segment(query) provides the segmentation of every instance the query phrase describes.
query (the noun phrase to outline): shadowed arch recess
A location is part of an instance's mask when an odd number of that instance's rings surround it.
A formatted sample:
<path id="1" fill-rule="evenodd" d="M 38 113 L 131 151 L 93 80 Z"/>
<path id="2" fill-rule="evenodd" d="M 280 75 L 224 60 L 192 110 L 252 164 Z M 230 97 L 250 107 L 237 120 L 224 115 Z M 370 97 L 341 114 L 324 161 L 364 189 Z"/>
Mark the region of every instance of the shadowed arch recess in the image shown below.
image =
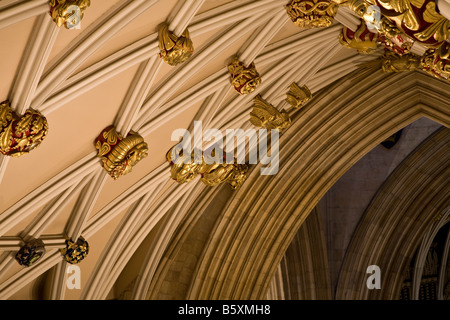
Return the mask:
<path id="1" fill-rule="evenodd" d="M 402 283 L 404 279 L 404 270 L 410 263 L 427 230 L 433 221 L 450 205 L 449 189 L 450 161 L 450 128 L 441 128 L 425 141 L 399 165 L 379 190 L 368 207 L 352 239 L 345 258 L 341 272 L 336 295 L 337 299 L 398 299 Z M 368 265 L 379 265 L 381 272 L 381 290 L 371 290 L 367 289 L 365 280 L 368 276 L 365 272 Z"/>

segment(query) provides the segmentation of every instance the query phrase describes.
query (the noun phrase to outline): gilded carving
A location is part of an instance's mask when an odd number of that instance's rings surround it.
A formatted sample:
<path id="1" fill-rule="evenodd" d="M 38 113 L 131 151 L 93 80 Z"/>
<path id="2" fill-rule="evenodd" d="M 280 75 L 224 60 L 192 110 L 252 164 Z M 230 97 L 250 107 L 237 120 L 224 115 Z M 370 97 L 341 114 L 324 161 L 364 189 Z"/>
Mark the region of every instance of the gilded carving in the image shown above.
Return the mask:
<path id="1" fill-rule="evenodd" d="M 243 62 L 239 61 L 238 57 L 234 57 L 228 68 L 231 75 L 231 82 L 234 89 L 241 95 L 248 94 L 252 92 L 259 86 L 261 82 L 261 78 L 259 74 L 256 69 L 255 64 L 252 62 L 249 66 L 245 66 Z"/>
<path id="2" fill-rule="evenodd" d="M 382 13 L 391 20 L 395 22 L 397 26 L 407 34 L 414 37 L 419 41 L 434 46 L 438 46 L 450 36 L 450 21 L 436 11 L 436 6 L 435 1 L 431 0 L 377 0 L 377 4 L 382 8 Z"/>
<path id="3" fill-rule="evenodd" d="M 189 182 L 196 178 L 199 174 L 201 177 L 201 181 L 208 186 L 216 186 L 222 183 L 226 182 L 234 189 L 238 189 L 244 183 L 248 176 L 248 165 L 244 164 L 226 163 L 207 163 L 202 155 L 201 161 L 195 162 L 194 159 L 194 152 L 187 156 L 183 154 L 181 150 L 177 152 L 174 147 L 167 153 L 166 157 L 171 166 L 171 178 L 181 184 Z"/>
<path id="4" fill-rule="evenodd" d="M 382 63 L 381 67 L 384 72 L 397 72 L 412 71 L 416 70 L 421 69 L 421 57 L 417 55 L 411 53 L 400 56 L 391 51 L 386 51 L 382 58 Z"/>
<path id="5" fill-rule="evenodd" d="M 181 184 L 189 182 L 196 178 L 199 173 L 204 172 L 204 168 L 205 164 L 203 161 L 197 163 L 194 158 L 194 154 L 187 155 L 183 155 L 182 151 L 181 149 L 179 153 L 175 153 L 175 160 L 174 157 L 174 147 L 166 154 L 167 161 L 171 164 L 171 178 Z"/>
<path id="6" fill-rule="evenodd" d="M 131 172 L 133 167 L 140 161 L 148 155 L 148 146 L 142 137 L 136 133 L 132 132 L 126 137 L 124 138 L 117 132 L 113 126 L 109 126 L 96 138 L 95 143 L 96 148 L 98 151 L 98 156 L 102 161 L 104 168 L 114 180 Z"/>
<path id="7" fill-rule="evenodd" d="M 280 132 L 284 130 L 290 126 L 291 122 L 289 115 L 286 111 L 282 110 L 281 112 L 264 100 L 258 95 L 254 100 L 253 110 L 250 115 L 250 122 L 255 126 L 267 129 L 272 129 L 279 130 Z"/>
<path id="8" fill-rule="evenodd" d="M 329 27 L 333 22 L 335 14 L 336 15 L 338 8 L 338 4 L 325 0 L 293 0 L 287 5 L 286 9 L 289 16 L 293 23 L 297 26 L 303 28 Z"/>
<path id="9" fill-rule="evenodd" d="M 305 85 L 301 87 L 296 83 L 294 82 L 290 85 L 290 89 L 287 94 L 286 102 L 287 102 L 291 105 L 296 108 L 300 108 L 306 104 L 312 97 L 312 95 L 309 89 L 306 85 Z"/>
<path id="10" fill-rule="evenodd" d="M 215 186 L 224 182 L 229 183 L 233 189 L 238 189 L 244 183 L 248 176 L 248 165 L 244 164 L 217 164 L 205 165 L 204 173 L 202 175 L 202 181 L 205 185 L 210 186 Z"/>
<path id="11" fill-rule="evenodd" d="M 69 239 L 65 241 L 66 247 L 62 249 L 60 249 L 60 251 L 66 261 L 71 264 L 76 264 L 80 262 L 85 259 L 89 252 L 89 245 L 87 241 L 82 237 L 76 240 L 78 241 L 73 241 Z"/>
<path id="12" fill-rule="evenodd" d="M 187 28 L 179 38 L 172 32 L 168 28 L 167 24 L 163 24 L 159 30 L 159 41 L 160 57 L 168 64 L 172 66 L 176 66 L 184 62 L 189 59 L 192 55 L 194 51 L 193 43 L 190 37 L 191 36 Z"/>
<path id="13" fill-rule="evenodd" d="M 399 34 L 389 39 L 385 37 L 386 36 L 380 34 L 378 37 L 378 41 L 387 49 L 396 53 L 399 55 L 410 53 L 411 48 L 413 44 L 413 43 L 412 39 L 403 34 Z"/>
<path id="14" fill-rule="evenodd" d="M 11 108 L 9 101 L 0 102 L 0 153 L 4 155 L 15 157 L 19 157 L 38 147 L 48 134 L 48 124 L 46 118 L 39 112 L 31 108 L 27 110 L 23 116 L 19 117 Z"/>
<path id="15" fill-rule="evenodd" d="M 366 19 L 368 18 L 369 8 L 372 5 L 376 7 L 380 15 L 377 27 L 378 31 L 388 39 L 390 39 L 401 33 L 410 38 L 414 41 L 418 41 L 429 48 L 438 48 L 450 35 L 450 21 L 436 11 L 436 4 L 434 0 L 351 0 L 349 7 L 360 16 Z"/>
<path id="16" fill-rule="evenodd" d="M 421 63 L 423 69 L 434 76 L 443 79 L 450 80 L 450 44 L 446 42 L 438 49 L 430 49 L 426 52 L 422 58 Z"/>
<path id="17" fill-rule="evenodd" d="M 68 29 L 75 26 L 80 22 L 84 15 L 85 10 L 90 6 L 90 0 L 50 0 L 49 4 L 50 6 L 50 15 L 58 27 L 61 27 L 63 24 Z M 73 6 L 79 7 L 74 12 Z"/>
<path id="18" fill-rule="evenodd" d="M 46 251 L 42 240 L 36 239 L 32 239 L 23 245 L 20 250 L 16 253 L 15 258 L 20 265 L 25 267 L 29 267 L 34 265 L 45 255 Z"/>
<path id="19" fill-rule="evenodd" d="M 378 47 L 377 42 L 378 38 L 378 34 L 370 32 L 363 20 L 361 20 L 361 23 L 355 32 L 348 28 L 344 26 L 339 38 L 340 44 L 347 48 L 356 49 L 359 53 L 366 54 L 371 54 L 375 52 Z"/>

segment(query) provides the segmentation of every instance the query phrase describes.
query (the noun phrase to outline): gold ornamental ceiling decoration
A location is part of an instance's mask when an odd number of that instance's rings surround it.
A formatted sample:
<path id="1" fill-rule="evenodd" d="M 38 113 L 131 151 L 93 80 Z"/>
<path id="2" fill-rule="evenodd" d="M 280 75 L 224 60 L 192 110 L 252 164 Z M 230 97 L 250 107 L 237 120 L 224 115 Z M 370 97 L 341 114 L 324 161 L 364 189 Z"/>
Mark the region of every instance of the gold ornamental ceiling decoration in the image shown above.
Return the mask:
<path id="1" fill-rule="evenodd" d="M 182 150 L 177 151 L 175 146 L 169 150 L 166 156 L 167 161 L 170 163 L 171 169 L 171 178 L 180 184 L 187 183 L 195 179 L 199 174 L 201 177 L 201 181 L 208 186 L 216 186 L 225 182 L 229 184 L 233 190 L 239 189 L 249 176 L 249 166 L 246 164 L 226 163 L 226 158 L 224 157 L 224 163 L 219 163 L 212 161 L 207 161 L 203 155 L 202 156 L 200 161 L 195 161 L 195 157 L 194 152 L 188 155 L 183 154 Z"/>
<path id="2" fill-rule="evenodd" d="M 317 28 L 328 27 L 332 25 L 333 21 L 338 9 L 338 5 L 330 1 L 324 0 L 292 0 L 286 7 L 287 13 L 294 24 L 299 27 L 304 28 Z"/>
<path id="3" fill-rule="evenodd" d="M 44 256 L 46 252 L 44 244 L 42 240 L 38 239 L 32 239 L 27 241 L 16 254 L 15 257 L 16 261 L 23 267 L 30 267 L 37 264 L 38 261 Z"/>
<path id="4" fill-rule="evenodd" d="M 250 116 L 250 122 L 255 126 L 267 129 L 273 129 L 277 130 L 281 132 L 290 126 L 291 120 L 289 115 L 285 110 L 279 111 L 272 105 L 263 99 L 258 95 L 254 100 L 252 113 L 251 111 Z"/>
<path id="5" fill-rule="evenodd" d="M 98 152 L 97 156 L 102 160 L 103 166 L 107 173 L 115 180 L 131 172 L 133 167 L 140 161 L 148 155 L 148 145 L 141 136 L 136 133 L 132 132 L 125 138 L 115 130 L 114 126 L 109 126 L 102 131 L 95 141 L 95 145 Z"/>
<path id="6" fill-rule="evenodd" d="M 395 22 L 398 28 L 411 37 L 431 47 L 439 47 L 450 35 L 450 21 L 436 11 L 436 4 L 434 0 L 371 0 L 380 7 L 382 14 L 391 20 Z"/>
<path id="7" fill-rule="evenodd" d="M 176 66 L 188 60 L 192 55 L 194 51 L 194 46 L 187 28 L 179 38 L 173 32 L 169 30 L 167 24 L 163 24 L 159 30 L 159 41 L 160 57 L 168 64 L 172 66 Z"/>
<path id="8" fill-rule="evenodd" d="M 90 6 L 90 0 L 50 0 L 49 3 L 50 7 L 50 11 L 49 13 L 55 23 L 60 28 L 63 24 L 67 29 L 71 29 L 75 27 L 80 23 L 83 18 L 85 10 Z"/>
<path id="9" fill-rule="evenodd" d="M 75 241 L 68 239 L 65 241 L 66 247 L 59 250 L 67 263 L 73 264 L 77 264 L 84 260 L 87 256 L 89 252 L 89 244 L 82 236 Z"/>
<path id="10" fill-rule="evenodd" d="M 286 102 L 293 106 L 295 108 L 300 108 L 304 106 L 307 102 L 311 100 L 312 96 L 312 94 L 308 87 L 304 84 L 301 88 L 297 83 L 294 82 L 290 85 L 290 89 L 286 95 Z"/>
<path id="11" fill-rule="evenodd" d="M 396 36 L 403 33 L 404 42 L 412 42 L 417 41 L 429 48 L 436 48 L 440 46 L 447 40 L 450 35 L 450 21 L 436 11 L 436 4 L 434 0 L 353 0 L 347 3 L 351 9 L 361 17 L 373 22 L 380 34 L 391 40 Z M 378 22 L 374 20 L 377 10 L 381 16 Z"/>
<path id="12" fill-rule="evenodd" d="M 381 58 L 381 67 L 384 72 L 396 72 L 413 71 L 421 69 L 421 57 L 417 55 L 410 53 L 400 56 L 391 51 L 386 51 Z"/>
<path id="13" fill-rule="evenodd" d="M 378 48 L 378 34 L 370 31 L 367 26 L 363 19 L 355 32 L 353 31 L 345 26 L 344 26 L 342 31 L 339 37 L 340 44 L 347 48 L 356 49 L 359 53 L 366 54 L 373 54 Z"/>
<path id="14" fill-rule="evenodd" d="M 411 53 L 399 55 L 392 51 L 386 50 L 383 56 L 376 60 L 371 62 L 365 63 L 364 66 L 377 65 L 385 72 L 400 72 L 420 70 L 428 73 L 437 78 L 450 81 L 450 44 L 446 43 L 437 49 L 428 49 L 423 56 L 421 56 Z"/>
<path id="15" fill-rule="evenodd" d="M 446 42 L 437 49 L 431 49 L 427 51 L 421 59 L 421 63 L 422 69 L 426 71 L 436 77 L 439 78 L 445 79 L 450 81 L 450 43 Z"/>
<path id="16" fill-rule="evenodd" d="M 231 83 L 233 87 L 238 93 L 242 95 L 252 93 L 261 83 L 261 78 L 253 62 L 247 66 L 236 57 L 234 57 L 228 67 L 228 70 L 231 76 Z"/>
<path id="17" fill-rule="evenodd" d="M 0 153 L 7 156 L 18 157 L 28 153 L 39 146 L 48 134 L 48 123 L 46 118 L 38 111 L 31 108 L 27 110 L 23 116 L 17 115 L 12 109 L 9 101 L 0 102 Z"/>

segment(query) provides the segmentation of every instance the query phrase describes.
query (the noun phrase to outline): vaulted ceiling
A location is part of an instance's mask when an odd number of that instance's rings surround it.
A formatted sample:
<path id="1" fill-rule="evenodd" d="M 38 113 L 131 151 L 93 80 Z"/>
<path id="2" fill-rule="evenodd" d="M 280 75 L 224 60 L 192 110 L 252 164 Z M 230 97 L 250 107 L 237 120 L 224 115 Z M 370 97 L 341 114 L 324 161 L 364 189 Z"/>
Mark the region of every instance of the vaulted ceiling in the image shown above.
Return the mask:
<path id="1" fill-rule="evenodd" d="M 321 100 L 315 106 L 324 105 L 324 89 L 337 81 L 358 72 L 358 66 L 377 59 L 384 51 L 380 48 L 368 56 L 340 45 L 339 37 L 344 26 L 356 30 L 360 20 L 348 7 L 340 7 L 331 26 L 308 29 L 295 26 L 287 15 L 284 0 L 188 0 L 92 0 L 84 13 L 80 29 L 59 27 L 50 19 L 48 0 L 2 0 L 0 4 L 0 73 L 0 101 L 9 100 L 14 111 L 20 115 L 30 108 L 40 111 L 48 121 L 48 135 L 39 147 L 20 157 L 0 156 L 0 299 L 95 299 L 118 298 L 116 287 L 123 291 L 130 285 L 135 299 L 154 298 L 149 294 L 152 278 L 177 228 L 183 228 L 196 206 L 206 209 L 206 203 L 198 203 L 210 188 L 221 188 L 237 211 L 246 211 L 240 201 L 267 178 L 252 175 L 242 190 L 226 190 L 222 187 L 207 187 L 197 179 L 189 183 L 179 184 L 171 179 L 171 168 L 165 154 L 178 142 L 172 140 L 172 133 L 179 128 L 192 129 L 194 120 L 202 120 L 204 129 L 251 128 L 249 120 L 253 100 L 258 94 L 280 110 L 285 108 L 296 123 L 286 137 L 301 158 L 302 152 L 317 152 L 296 140 L 296 135 L 314 128 L 322 133 L 318 141 L 326 142 L 336 129 L 330 121 L 307 123 L 316 113 L 300 113 L 286 102 L 286 93 L 293 82 L 309 88 L 313 96 L 321 94 Z M 94 142 L 101 132 L 111 124 L 124 136 L 132 131 L 141 134 L 148 146 L 148 155 L 132 168 L 132 172 L 114 181 L 104 169 Z M 412 76 L 402 81 L 403 74 L 386 79 L 378 70 L 370 83 L 376 95 L 377 80 L 396 86 L 425 87 L 412 94 L 436 100 L 431 109 L 419 107 L 414 117 L 427 116 L 444 125 L 449 125 L 448 92 L 430 93 L 426 90 L 427 78 L 436 87 L 448 88 L 448 81 L 436 79 L 421 72 L 417 80 Z M 185 62 L 176 66 L 167 65 L 160 57 L 158 31 L 164 22 L 179 36 L 188 27 L 195 53 Z M 82 276 L 81 290 L 66 290 L 67 265 L 60 251 L 67 239 L 75 240 L 82 237 L 89 242 L 89 255 L 79 264 Z M 261 77 L 261 84 L 251 94 L 241 95 L 231 87 L 228 66 L 235 55 L 248 66 L 253 61 Z M 17 263 L 15 254 L 31 238 L 42 239 L 47 252 L 35 266 L 25 268 Z M 342 129 L 346 123 L 357 125 L 354 108 L 365 103 L 357 98 L 370 95 L 356 90 L 351 101 L 334 104 L 334 112 L 343 116 Z M 383 138 L 407 123 L 400 119 L 360 148 L 353 163 Z M 335 157 L 340 148 L 330 148 L 322 157 Z M 225 259 L 226 252 L 216 255 L 212 250 L 207 259 Z M 284 181 L 293 185 L 297 183 L 288 177 L 290 171 L 283 171 Z M 293 233 L 305 218 L 292 208 L 300 217 L 293 225 Z M 426 101 L 419 98 L 410 104 L 411 109 Z M 227 226 L 216 232 L 221 236 L 227 236 Z M 319 198 L 304 207 L 310 212 Z M 279 245 L 281 256 L 289 243 Z M 336 178 L 348 169 L 348 165 L 341 168 Z M 241 293 L 246 297 L 260 297 L 263 293 L 255 295 Z M 322 180 L 325 191 L 331 184 Z M 199 273 L 208 278 L 207 269 Z M 358 78 L 362 82 L 370 73 L 364 75 Z M 389 94 L 388 86 L 380 91 Z M 209 297 L 205 292 L 196 297 Z M 211 236 L 211 244 L 219 239 Z M 223 297 L 212 293 L 210 297 Z M 218 203 L 217 210 L 225 205 Z M 147 256 L 140 260 L 136 255 Z M 374 111 L 380 104 L 373 104 Z"/>

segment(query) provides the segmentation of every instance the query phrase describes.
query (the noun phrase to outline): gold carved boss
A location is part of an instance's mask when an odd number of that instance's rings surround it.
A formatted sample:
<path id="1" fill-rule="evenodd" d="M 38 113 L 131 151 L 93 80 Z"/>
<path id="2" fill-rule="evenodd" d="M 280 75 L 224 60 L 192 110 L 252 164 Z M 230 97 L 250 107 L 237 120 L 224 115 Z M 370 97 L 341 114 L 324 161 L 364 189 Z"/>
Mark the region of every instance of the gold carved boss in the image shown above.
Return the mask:
<path id="1" fill-rule="evenodd" d="M 290 126 L 291 122 L 290 116 L 287 112 L 283 110 L 280 112 L 273 106 L 258 95 L 254 100 L 253 109 L 250 115 L 250 122 L 255 126 L 271 130 L 272 129 L 279 130 L 280 132 L 284 130 Z"/>
<path id="2" fill-rule="evenodd" d="M 19 157 L 38 147 L 48 134 L 48 123 L 45 117 L 40 112 L 33 109 L 28 109 L 22 117 L 18 116 L 11 108 L 9 101 L 0 103 L 0 153 L 4 155 L 15 157 Z"/>
<path id="3" fill-rule="evenodd" d="M 338 9 L 338 5 L 330 1 L 324 0 L 293 0 L 286 6 L 287 13 L 294 24 L 299 27 L 304 28 L 329 27 L 333 23 L 334 17 L 336 14 Z"/>
<path id="4" fill-rule="evenodd" d="M 259 74 L 256 69 L 255 64 L 252 62 L 248 67 L 236 57 L 234 57 L 229 66 L 228 65 L 228 69 L 231 75 L 231 82 L 234 89 L 241 95 L 248 94 L 254 91 L 261 83 L 261 78 Z"/>
<path id="5" fill-rule="evenodd" d="M 450 81 L 450 43 L 446 42 L 437 49 L 430 49 L 426 52 L 422 58 L 421 63 L 422 69 L 427 72 L 438 78 L 446 79 Z"/>
<path id="6" fill-rule="evenodd" d="M 168 64 L 172 66 L 176 66 L 184 62 L 189 59 L 192 55 L 194 51 L 193 43 L 190 37 L 190 32 L 186 29 L 180 37 L 178 37 L 172 32 L 168 29 L 168 25 L 164 23 L 159 30 L 159 41 L 160 57 Z"/>
<path id="7" fill-rule="evenodd" d="M 137 163 L 148 155 L 148 146 L 142 137 L 136 133 L 132 132 L 126 137 L 124 138 L 116 130 L 113 126 L 105 128 L 95 141 L 95 145 L 98 152 L 98 156 L 102 160 L 103 166 L 110 176 L 115 180 L 124 175 L 128 174 Z"/>
<path id="8" fill-rule="evenodd" d="M 312 97 L 312 95 L 309 89 L 305 84 L 301 88 L 297 83 L 293 82 L 290 86 L 290 89 L 286 95 L 286 102 L 296 108 L 300 108 L 304 106 Z"/>
<path id="9" fill-rule="evenodd" d="M 232 189 L 236 189 L 240 188 L 247 178 L 249 173 L 249 168 L 247 164 L 223 163 L 207 163 L 202 155 L 201 161 L 195 161 L 193 153 L 189 155 L 183 155 L 182 151 L 177 153 L 174 147 L 167 153 L 166 157 L 171 166 L 171 178 L 181 184 L 186 183 L 191 181 L 199 175 L 201 175 L 201 181 L 208 186 L 216 186 L 225 182 L 231 185 Z"/>
<path id="10" fill-rule="evenodd" d="M 79 24 L 82 19 L 84 15 L 85 10 L 90 6 L 90 0 L 50 0 L 49 4 L 50 6 L 50 15 L 58 27 L 61 27 L 63 24 L 68 29 L 75 26 Z"/>
<path id="11" fill-rule="evenodd" d="M 365 22 L 362 20 L 356 31 L 352 31 L 352 30 L 344 26 L 339 38 L 340 44 L 347 48 L 356 49 L 359 53 L 366 54 L 371 54 L 376 51 L 378 46 L 377 42 L 378 38 L 378 34 L 369 31 Z"/>

